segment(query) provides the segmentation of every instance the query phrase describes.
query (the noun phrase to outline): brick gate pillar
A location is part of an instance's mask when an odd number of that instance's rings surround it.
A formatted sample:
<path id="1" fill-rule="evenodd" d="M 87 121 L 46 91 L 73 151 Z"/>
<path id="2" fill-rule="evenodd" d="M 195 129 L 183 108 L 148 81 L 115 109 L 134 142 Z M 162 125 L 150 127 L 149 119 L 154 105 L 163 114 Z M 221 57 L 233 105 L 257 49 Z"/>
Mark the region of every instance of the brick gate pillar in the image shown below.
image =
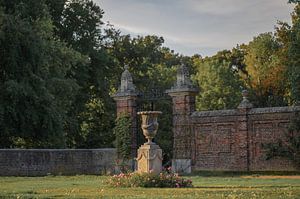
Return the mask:
<path id="1" fill-rule="evenodd" d="M 243 97 L 242 101 L 237 108 L 239 112 L 238 123 L 238 138 L 239 142 L 237 147 L 239 148 L 239 154 L 235 154 L 238 156 L 236 164 L 239 168 L 239 170 L 244 171 L 249 171 L 250 160 L 249 155 L 249 144 L 250 140 L 249 131 L 248 114 L 251 109 L 253 108 L 253 104 L 248 100 L 248 91 L 244 90 L 242 93 Z"/>
<path id="2" fill-rule="evenodd" d="M 174 138 L 173 143 L 173 152 L 172 167 L 173 171 L 178 172 L 191 173 L 191 168 L 192 148 L 191 144 L 194 137 L 191 130 L 190 117 L 191 113 L 195 111 L 195 97 L 198 92 L 198 89 L 192 85 L 187 68 L 182 64 L 177 71 L 177 80 L 173 87 L 165 92 L 171 96 L 173 104 L 173 134 Z"/>
<path id="3" fill-rule="evenodd" d="M 132 158 L 135 158 L 137 154 L 137 107 L 136 103 L 137 95 L 136 89 L 131 75 L 129 71 L 128 70 L 128 66 L 125 66 L 125 69 L 121 77 L 121 84 L 117 92 L 113 97 L 113 98 L 116 102 L 117 110 L 117 117 L 118 117 L 122 114 L 128 114 L 131 118 L 132 125 L 131 132 L 131 152 Z"/>

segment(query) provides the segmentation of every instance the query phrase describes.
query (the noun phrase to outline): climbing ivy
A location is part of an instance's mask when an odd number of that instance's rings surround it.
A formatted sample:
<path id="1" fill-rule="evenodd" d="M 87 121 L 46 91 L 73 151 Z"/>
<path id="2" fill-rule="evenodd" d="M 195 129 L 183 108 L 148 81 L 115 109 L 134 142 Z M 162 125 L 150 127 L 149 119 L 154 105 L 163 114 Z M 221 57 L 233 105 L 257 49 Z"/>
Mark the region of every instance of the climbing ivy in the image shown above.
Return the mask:
<path id="1" fill-rule="evenodd" d="M 113 131 L 114 134 L 116 138 L 115 142 L 115 146 L 117 149 L 118 158 L 123 160 L 127 160 L 131 158 L 131 132 L 132 122 L 130 116 L 127 114 L 124 113 L 117 117 L 117 118 L 115 122 L 115 127 Z"/>

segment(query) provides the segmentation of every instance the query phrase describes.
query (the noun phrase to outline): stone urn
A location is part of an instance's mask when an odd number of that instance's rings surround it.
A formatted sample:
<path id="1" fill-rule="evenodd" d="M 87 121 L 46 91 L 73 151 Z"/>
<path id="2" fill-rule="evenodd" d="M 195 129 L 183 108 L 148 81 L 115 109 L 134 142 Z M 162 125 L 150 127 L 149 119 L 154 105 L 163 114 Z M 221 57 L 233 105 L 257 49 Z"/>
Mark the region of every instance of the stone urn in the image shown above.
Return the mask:
<path id="1" fill-rule="evenodd" d="M 162 150 L 158 145 L 153 142 L 152 141 L 156 134 L 157 133 L 158 125 L 157 119 L 158 115 L 162 114 L 162 112 L 158 111 L 144 111 L 136 113 L 141 116 L 142 122 L 141 127 L 143 131 L 143 135 L 145 136 L 148 141 L 141 146 L 138 150 L 138 154 L 137 159 L 136 157 L 138 167 L 137 171 L 142 173 L 143 172 L 158 174 L 162 171 Z"/>
<path id="2" fill-rule="evenodd" d="M 157 119 L 158 115 L 162 114 L 162 112 L 158 111 L 143 111 L 136 113 L 139 115 L 141 115 L 142 122 L 141 126 L 143 133 L 143 134 L 146 138 L 148 140 L 146 144 L 153 144 L 152 140 L 155 136 L 157 133 L 158 128 L 159 124 L 158 125 Z"/>

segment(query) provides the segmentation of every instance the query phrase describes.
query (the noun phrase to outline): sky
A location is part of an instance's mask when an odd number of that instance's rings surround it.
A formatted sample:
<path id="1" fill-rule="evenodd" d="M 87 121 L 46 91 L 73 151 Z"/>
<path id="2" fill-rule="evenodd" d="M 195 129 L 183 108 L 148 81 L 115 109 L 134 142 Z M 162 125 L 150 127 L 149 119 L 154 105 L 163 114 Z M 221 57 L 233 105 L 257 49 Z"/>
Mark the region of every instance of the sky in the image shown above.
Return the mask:
<path id="1" fill-rule="evenodd" d="M 293 5 L 287 4 L 287 0 L 94 0 L 104 11 L 103 22 L 108 21 L 124 34 L 129 34 L 133 36 L 142 35 L 153 35 L 162 36 L 165 40 L 164 46 L 168 47 L 178 53 L 189 56 L 195 54 L 199 54 L 203 56 L 210 56 L 223 49 L 231 49 L 238 44 L 247 43 L 260 33 L 269 32 L 273 32 L 277 21 L 282 21 L 290 23 L 290 14 L 293 9 Z"/>

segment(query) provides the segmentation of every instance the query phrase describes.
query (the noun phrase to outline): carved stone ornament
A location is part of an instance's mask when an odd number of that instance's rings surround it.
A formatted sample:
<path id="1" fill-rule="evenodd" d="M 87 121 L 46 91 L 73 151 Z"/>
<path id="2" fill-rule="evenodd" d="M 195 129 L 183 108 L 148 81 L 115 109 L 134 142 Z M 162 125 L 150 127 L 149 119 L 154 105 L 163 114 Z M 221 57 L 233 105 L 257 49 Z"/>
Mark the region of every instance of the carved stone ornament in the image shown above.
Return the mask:
<path id="1" fill-rule="evenodd" d="M 128 69 L 128 67 L 126 64 L 124 68 L 125 69 L 121 76 L 121 85 L 119 87 L 117 93 L 113 96 L 115 97 L 122 96 L 137 95 L 136 88 L 134 84 L 133 83 L 133 79 L 131 74 Z"/>
<path id="2" fill-rule="evenodd" d="M 137 159 L 138 165 L 138 172 L 144 172 L 158 174 L 162 171 L 162 151 L 159 146 L 154 143 L 153 144 L 149 144 L 145 143 L 145 144 L 141 146 L 138 150 L 138 155 L 136 161 Z"/>
<path id="3" fill-rule="evenodd" d="M 176 78 L 177 76 L 176 84 L 173 86 L 176 88 L 189 87 L 193 86 L 192 85 L 191 81 L 189 77 L 189 73 L 187 67 L 183 64 L 182 64 L 178 67 L 177 72 Z"/>
<path id="4" fill-rule="evenodd" d="M 249 109 L 253 108 L 253 104 L 248 100 L 248 92 L 247 90 L 243 90 L 242 93 L 243 99 L 241 103 L 239 104 L 238 108 L 241 109 Z"/>
<path id="5" fill-rule="evenodd" d="M 142 123 L 141 127 L 143 131 L 143 135 L 145 136 L 148 141 L 147 143 L 149 144 L 153 144 L 152 140 L 155 136 L 157 132 L 158 126 L 157 117 L 163 112 L 157 111 L 143 111 L 136 114 L 141 115 L 142 121 Z"/>
<path id="6" fill-rule="evenodd" d="M 141 127 L 144 135 L 148 141 L 141 146 L 138 150 L 138 155 L 136 159 L 137 160 L 138 168 L 138 172 L 143 172 L 159 174 L 162 170 L 162 151 L 158 145 L 153 142 L 152 141 L 152 140 L 155 136 L 157 132 L 158 126 L 157 117 L 163 112 L 157 111 L 143 111 L 136 114 L 141 115 L 142 119 L 142 123 Z"/>
<path id="7" fill-rule="evenodd" d="M 198 92 L 198 89 L 192 84 L 187 67 L 183 64 L 181 64 L 178 68 L 177 70 L 176 81 L 173 87 L 165 92 L 169 93 L 176 92 L 187 91 Z"/>

